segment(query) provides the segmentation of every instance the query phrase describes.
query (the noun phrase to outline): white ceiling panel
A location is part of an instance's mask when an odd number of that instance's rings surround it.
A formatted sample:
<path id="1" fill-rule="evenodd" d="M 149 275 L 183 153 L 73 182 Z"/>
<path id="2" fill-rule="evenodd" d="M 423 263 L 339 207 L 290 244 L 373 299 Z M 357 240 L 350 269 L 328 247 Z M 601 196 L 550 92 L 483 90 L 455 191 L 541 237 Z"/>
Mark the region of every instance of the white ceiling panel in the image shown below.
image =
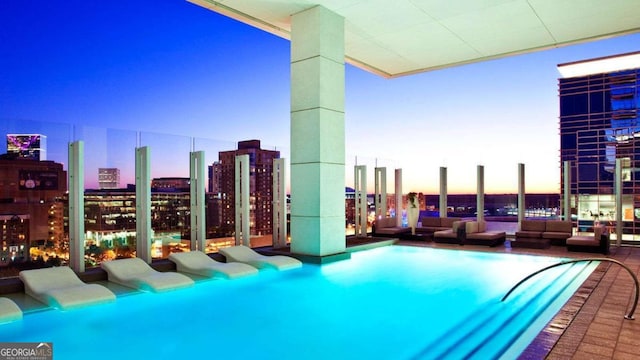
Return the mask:
<path id="1" fill-rule="evenodd" d="M 640 32 L 640 0 L 315 0 L 188 0 L 194 3 L 285 38 L 290 38 L 290 21 L 291 15 L 315 6 L 321 5 L 345 18 L 345 58 L 350 63 L 386 77 L 394 77 L 495 58 L 619 35 Z"/>

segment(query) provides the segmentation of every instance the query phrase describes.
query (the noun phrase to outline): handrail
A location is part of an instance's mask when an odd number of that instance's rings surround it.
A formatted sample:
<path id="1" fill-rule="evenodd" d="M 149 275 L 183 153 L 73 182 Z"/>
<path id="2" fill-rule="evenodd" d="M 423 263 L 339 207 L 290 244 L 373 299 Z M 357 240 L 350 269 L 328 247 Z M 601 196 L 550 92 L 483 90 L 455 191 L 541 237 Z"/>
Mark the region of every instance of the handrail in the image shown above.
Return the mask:
<path id="1" fill-rule="evenodd" d="M 625 319 L 632 320 L 634 319 L 633 315 L 636 309 L 638 301 L 639 295 L 640 284 L 636 275 L 628 266 L 621 262 L 613 259 L 607 258 L 585 258 L 581 259 L 574 259 L 565 261 L 548 266 L 537 271 L 531 274 L 524 278 L 509 290 L 506 294 L 501 300 L 503 303 L 509 295 L 519 286 L 526 281 L 536 275 L 542 272 L 555 267 L 567 264 L 580 262 L 587 261 L 602 261 L 611 262 L 617 264 L 621 266 L 629 272 L 634 280 L 635 284 L 635 299 L 633 303 L 632 307 L 628 314 L 624 316 Z"/>

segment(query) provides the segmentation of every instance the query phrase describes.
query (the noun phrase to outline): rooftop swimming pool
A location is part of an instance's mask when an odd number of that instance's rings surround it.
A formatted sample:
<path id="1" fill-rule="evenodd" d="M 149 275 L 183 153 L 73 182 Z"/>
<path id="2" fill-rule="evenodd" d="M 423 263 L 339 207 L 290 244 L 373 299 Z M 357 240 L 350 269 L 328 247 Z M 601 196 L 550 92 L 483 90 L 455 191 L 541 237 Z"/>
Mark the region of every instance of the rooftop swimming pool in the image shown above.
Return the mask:
<path id="1" fill-rule="evenodd" d="M 281 272 L 266 270 L 255 276 L 233 280 L 201 280 L 192 288 L 162 293 L 137 293 L 121 296 L 113 303 L 68 311 L 48 310 L 25 314 L 23 321 L 0 325 L 0 339 L 4 342 L 52 342 L 54 359 L 113 359 L 120 358 L 159 359 L 205 358 L 254 359 L 407 359 L 514 358 L 523 350 L 587 277 L 597 265 L 581 263 L 557 267 L 542 273 L 520 287 L 504 302 L 499 301 L 513 285 L 532 272 L 563 260 L 558 258 L 399 246 L 388 246 L 354 253 L 350 260 L 323 265 L 305 265 L 299 269 Z"/>

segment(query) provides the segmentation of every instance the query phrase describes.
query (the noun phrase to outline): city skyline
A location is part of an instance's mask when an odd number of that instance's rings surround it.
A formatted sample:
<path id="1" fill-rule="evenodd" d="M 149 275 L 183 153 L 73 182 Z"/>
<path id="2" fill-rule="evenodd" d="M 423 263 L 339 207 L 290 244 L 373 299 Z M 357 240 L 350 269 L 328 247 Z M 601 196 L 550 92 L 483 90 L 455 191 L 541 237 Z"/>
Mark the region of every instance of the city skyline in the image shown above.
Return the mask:
<path id="1" fill-rule="evenodd" d="M 133 4 L 70 2 L 57 4 L 10 0 L 0 4 L 0 18 L 4 34 L 0 52 L 0 120 L 9 125 L 26 120 L 36 122 L 71 123 L 83 129 L 66 130 L 65 137 L 99 140 L 100 146 L 87 149 L 87 173 L 96 174 L 99 167 L 122 167 L 122 183 L 127 184 L 127 165 L 119 165 L 125 159 L 133 161 L 133 149 L 138 143 L 135 130 L 160 139 L 141 140 L 160 144 L 152 148 L 153 176 L 188 176 L 188 160 L 181 155 L 191 149 L 190 136 L 216 143 L 216 148 L 227 149 L 245 139 L 260 139 L 266 148 L 278 149 L 287 159 L 289 151 L 289 42 L 184 1 L 159 4 L 141 0 Z M 346 65 L 346 186 L 353 186 L 353 164 L 367 164 L 370 181 L 374 166 L 387 166 L 392 191 L 393 169 L 403 168 L 403 192 L 438 193 L 439 166 L 448 167 L 449 193 L 474 193 L 476 165 L 485 165 L 486 193 L 517 193 L 517 163 L 526 164 L 528 192 L 551 193 L 559 191 L 558 80 L 557 64 L 639 50 L 640 34 L 635 34 L 388 80 Z M 178 139 L 179 152 L 162 148 L 162 144 Z M 63 154 L 64 146 L 61 151 L 49 150 L 50 157 Z M 207 152 L 208 164 L 217 154 Z M 54 135 L 47 134 L 51 147 Z"/>

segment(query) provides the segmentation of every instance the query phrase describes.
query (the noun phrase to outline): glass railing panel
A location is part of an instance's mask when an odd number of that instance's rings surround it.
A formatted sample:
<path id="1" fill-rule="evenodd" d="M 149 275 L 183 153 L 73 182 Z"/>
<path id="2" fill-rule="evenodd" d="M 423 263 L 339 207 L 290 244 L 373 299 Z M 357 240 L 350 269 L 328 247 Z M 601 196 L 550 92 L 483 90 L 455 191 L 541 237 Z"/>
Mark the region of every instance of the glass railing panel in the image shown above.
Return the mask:
<path id="1" fill-rule="evenodd" d="M 366 182 L 361 190 L 365 191 L 367 198 L 367 225 L 366 223 L 367 233 L 371 233 L 374 220 L 376 216 L 375 203 L 375 168 L 386 168 L 386 192 L 387 216 L 395 216 L 396 212 L 395 199 L 395 171 L 398 167 L 398 163 L 386 158 L 379 158 L 359 155 L 347 155 L 345 162 L 345 176 L 346 180 L 345 195 L 345 233 L 347 236 L 355 234 L 356 218 L 356 203 L 354 189 L 362 187 L 362 179 L 366 176 Z M 358 172 L 359 179 L 356 179 L 356 166 L 360 169 Z"/>
<path id="2" fill-rule="evenodd" d="M 136 253 L 136 211 L 135 204 L 136 200 L 135 181 L 135 152 L 138 142 L 138 133 L 134 131 L 105 128 L 89 127 L 76 127 L 76 140 L 84 141 L 84 180 L 85 190 L 84 194 L 85 234 L 85 264 L 87 268 L 97 266 L 102 262 L 122 258 L 134 257 Z"/>
<path id="3" fill-rule="evenodd" d="M 191 137 L 144 132 L 140 136 L 140 147 L 150 147 L 151 187 L 151 224 L 153 236 L 151 250 L 153 258 L 167 258 L 170 253 L 188 251 L 190 247 L 190 163 Z"/>

